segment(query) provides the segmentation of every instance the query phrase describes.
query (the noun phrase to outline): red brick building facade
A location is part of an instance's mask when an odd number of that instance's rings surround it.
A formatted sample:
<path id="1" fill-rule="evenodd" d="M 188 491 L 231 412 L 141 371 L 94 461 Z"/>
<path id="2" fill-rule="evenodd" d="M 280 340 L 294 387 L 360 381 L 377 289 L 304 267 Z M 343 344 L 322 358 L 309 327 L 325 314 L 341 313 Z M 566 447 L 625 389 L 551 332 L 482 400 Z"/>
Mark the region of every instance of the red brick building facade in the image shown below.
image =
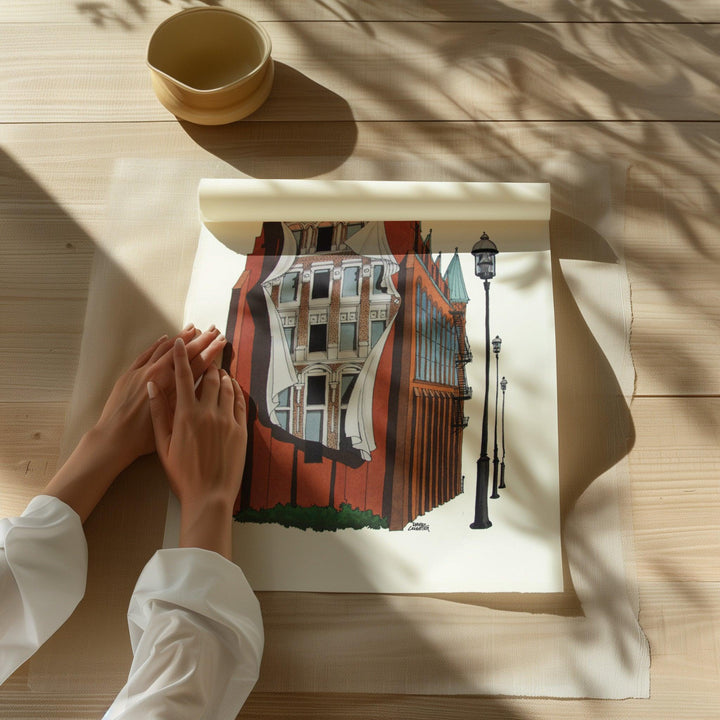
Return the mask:
<path id="1" fill-rule="evenodd" d="M 470 396 L 463 371 L 469 355 L 465 333 L 465 308 L 468 300 L 456 254 L 443 277 L 417 222 L 379 223 L 265 223 L 233 292 L 226 334 L 230 342 L 224 365 L 248 392 L 250 430 L 246 471 L 236 508 L 267 509 L 276 505 L 336 507 L 344 504 L 382 516 L 391 530 L 402 529 L 408 522 L 460 493 L 462 433 L 467 421 L 463 414 L 463 400 Z"/>

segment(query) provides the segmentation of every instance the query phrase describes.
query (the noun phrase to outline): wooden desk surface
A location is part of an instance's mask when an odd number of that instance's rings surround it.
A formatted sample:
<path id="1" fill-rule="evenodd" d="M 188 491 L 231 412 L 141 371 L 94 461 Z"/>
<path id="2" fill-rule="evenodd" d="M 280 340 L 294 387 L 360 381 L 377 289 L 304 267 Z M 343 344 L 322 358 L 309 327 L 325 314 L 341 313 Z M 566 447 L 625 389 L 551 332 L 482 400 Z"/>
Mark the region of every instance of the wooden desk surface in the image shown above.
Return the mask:
<path id="1" fill-rule="evenodd" d="M 144 64 L 145 46 L 156 23 L 187 4 L 178 0 L 107 0 L 101 3 L 3 0 L 0 16 L 0 487 L 1 515 L 18 513 L 53 474 L 78 357 L 94 237 L 102 231 L 107 190 L 114 162 L 122 158 L 194 159 L 211 156 L 251 177 L 312 177 L 374 179 L 550 181 L 542 169 L 554 155 L 602 163 L 625 174 L 623 244 L 633 291 L 632 349 L 637 372 L 636 394 L 631 405 L 635 434 L 630 463 L 642 623 L 652 646 L 651 699 L 621 702 L 499 698 L 253 694 L 241 716 L 251 718 L 660 718 L 715 719 L 720 705 L 720 429 L 720 122 L 720 63 L 720 4 L 713 0 L 609 0 L 605 2 L 373 0 L 362 1 L 256 0 L 219 2 L 263 21 L 273 40 L 278 72 L 272 99 L 248 121 L 218 130 L 180 124 L 155 101 Z M 100 694 L 78 699 L 75 709 L 24 690 L 21 671 L 0 693 L 2 717 L 58 717 L 101 717 L 109 699 Z M 553 223 L 574 234 L 579 246 L 592 240 L 583 221 L 593 182 L 580 175 L 572 185 L 553 185 Z"/>

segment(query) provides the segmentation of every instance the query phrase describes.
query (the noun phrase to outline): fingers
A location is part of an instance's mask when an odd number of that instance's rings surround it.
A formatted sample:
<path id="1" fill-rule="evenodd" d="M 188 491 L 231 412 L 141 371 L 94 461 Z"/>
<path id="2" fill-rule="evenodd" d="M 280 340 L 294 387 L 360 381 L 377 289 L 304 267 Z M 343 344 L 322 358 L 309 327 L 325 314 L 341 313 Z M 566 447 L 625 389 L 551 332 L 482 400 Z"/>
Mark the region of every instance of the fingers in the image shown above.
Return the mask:
<path id="1" fill-rule="evenodd" d="M 234 393 L 234 414 L 236 422 L 243 427 L 245 427 L 246 421 L 246 406 L 245 397 L 241 387 L 237 381 L 233 377 L 232 382 Z"/>
<path id="2" fill-rule="evenodd" d="M 132 365 L 130 369 L 136 369 L 146 364 L 152 364 L 164 356 L 173 346 L 174 340 L 169 339 L 166 333 L 159 338 L 137 358 Z M 177 337 L 181 337 L 186 344 L 192 340 L 199 332 L 192 324 L 188 324 Z"/>
<path id="3" fill-rule="evenodd" d="M 172 429 L 171 426 L 170 414 L 166 399 L 162 391 L 153 381 L 147 382 L 147 390 L 149 398 L 150 411 L 155 439 L 156 449 L 162 460 L 166 457 L 170 443 Z"/>
<path id="4" fill-rule="evenodd" d="M 199 352 L 209 345 L 212 340 L 219 335 L 219 331 L 214 324 L 209 326 L 207 330 L 201 333 L 196 333 L 188 344 L 188 354 L 191 361 Z"/>
<path id="5" fill-rule="evenodd" d="M 195 399 L 194 390 L 194 380 L 188 359 L 186 347 L 181 338 L 177 338 L 173 348 L 173 357 L 175 372 L 176 405 L 179 412 L 190 408 Z"/>
<path id="6" fill-rule="evenodd" d="M 199 388 L 199 394 L 198 399 L 201 405 L 205 407 L 216 407 L 218 404 L 218 398 L 220 387 L 220 371 L 214 368 L 210 368 L 204 373 L 202 382 Z"/>
<path id="7" fill-rule="evenodd" d="M 230 417 L 234 416 L 235 393 L 232 381 L 230 377 L 226 372 L 221 370 L 220 375 L 220 386 L 218 403 L 221 413 Z"/>
<path id="8" fill-rule="evenodd" d="M 165 336 L 165 340 L 157 345 L 155 349 L 149 358 L 146 364 L 151 364 L 155 362 L 171 350 L 175 341 L 170 339 Z"/>
<path id="9" fill-rule="evenodd" d="M 159 346 L 168 340 L 168 335 L 164 335 L 159 338 L 148 348 L 136 358 L 130 369 L 137 369 L 147 362 Z"/>
<path id="10" fill-rule="evenodd" d="M 188 354 L 191 366 L 195 379 L 199 378 L 213 363 L 221 353 L 227 341 L 223 335 L 220 335 L 216 328 L 211 331 L 206 332 L 188 345 Z"/>
<path id="11" fill-rule="evenodd" d="M 198 331 L 193 324 L 189 324 L 172 340 L 167 340 L 157 347 L 149 359 L 149 363 L 151 364 L 167 357 L 167 362 L 170 362 L 172 356 L 170 352 L 174 345 L 175 340 L 179 338 L 187 345 L 188 343 L 192 341 Z"/>

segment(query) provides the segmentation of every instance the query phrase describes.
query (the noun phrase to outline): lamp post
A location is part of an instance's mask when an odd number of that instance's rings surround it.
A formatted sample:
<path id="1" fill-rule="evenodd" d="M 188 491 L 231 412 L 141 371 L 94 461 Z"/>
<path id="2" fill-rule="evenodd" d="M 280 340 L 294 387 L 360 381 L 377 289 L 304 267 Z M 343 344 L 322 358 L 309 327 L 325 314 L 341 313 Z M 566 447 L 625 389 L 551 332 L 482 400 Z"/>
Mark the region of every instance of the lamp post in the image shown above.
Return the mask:
<path id="1" fill-rule="evenodd" d="M 491 241 L 487 234 L 483 233 L 480 239 L 473 247 L 471 252 L 475 259 L 475 275 L 483 280 L 485 295 L 485 387 L 480 456 L 477 462 L 475 509 L 474 519 L 470 529 L 488 529 L 492 524 L 488 516 L 487 496 L 489 473 L 489 458 L 487 454 L 488 428 L 488 403 L 489 381 L 490 351 L 489 314 L 489 296 L 490 280 L 496 275 L 495 264 L 495 257 L 498 252 L 497 246 Z"/>
<path id="2" fill-rule="evenodd" d="M 507 379 L 503 376 L 500 382 L 500 386 L 502 391 L 502 417 L 501 426 L 502 448 L 502 457 L 500 467 L 500 482 L 499 486 L 502 490 L 506 487 L 505 482 L 505 427 L 504 423 L 505 407 L 505 396 L 507 385 Z"/>
<path id="3" fill-rule="evenodd" d="M 496 391 L 495 400 L 494 423 L 493 477 L 491 498 L 496 499 L 500 497 L 498 490 L 498 468 L 499 464 L 498 451 L 498 435 L 497 430 L 498 426 L 497 417 L 498 413 L 499 367 L 499 357 L 502 341 L 500 337 L 496 336 L 492 341 L 492 348 L 496 358 Z"/>

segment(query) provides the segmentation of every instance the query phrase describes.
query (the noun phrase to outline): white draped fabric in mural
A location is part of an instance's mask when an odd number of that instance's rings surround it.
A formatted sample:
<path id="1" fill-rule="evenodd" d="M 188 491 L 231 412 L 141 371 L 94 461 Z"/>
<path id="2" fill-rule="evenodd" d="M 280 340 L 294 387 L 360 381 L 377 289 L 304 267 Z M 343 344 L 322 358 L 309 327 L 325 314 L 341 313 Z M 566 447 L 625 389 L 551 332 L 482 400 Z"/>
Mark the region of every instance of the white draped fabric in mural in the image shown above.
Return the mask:
<path id="1" fill-rule="evenodd" d="M 278 423 L 274 412 L 278 405 L 278 395 L 286 389 L 297 383 L 297 376 L 293 363 L 290 351 L 284 336 L 282 321 L 277 309 L 272 300 L 271 293 L 273 282 L 283 276 L 292 266 L 296 259 L 296 240 L 287 225 L 283 223 L 283 243 L 282 254 L 278 257 L 276 265 L 263 283 L 263 289 L 267 307 L 270 332 L 270 359 L 266 391 L 266 400 L 268 412 L 273 422 Z"/>
<path id="2" fill-rule="evenodd" d="M 291 269 L 297 258 L 297 242 L 287 224 L 283 223 L 283 248 L 275 266 L 263 283 L 270 329 L 270 357 L 266 393 L 268 411 L 273 422 L 279 424 L 274 411 L 279 405 L 278 397 L 280 393 L 296 384 L 298 380 L 278 310 L 271 298 L 272 285 Z M 348 403 L 345 425 L 345 433 L 354 448 L 360 452 L 364 460 L 370 460 L 372 451 L 376 448 L 373 428 L 372 407 L 375 379 L 378 365 L 396 313 L 389 314 L 386 328 L 364 361 Z M 398 272 L 399 267 L 389 247 L 382 222 L 369 222 L 346 241 L 346 245 L 357 254 L 382 263 L 385 292 L 393 297 L 395 305 L 399 305 L 400 297 L 392 281 L 392 275 Z"/>
<path id="3" fill-rule="evenodd" d="M 372 405 L 375 380 L 378 364 L 391 329 L 396 313 L 391 316 L 389 312 L 385 330 L 370 352 L 358 377 L 348 404 L 345 426 L 345 434 L 350 438 L 353 448 L 359 450 L 364 460 L 370 460 L 370 454 L 376 447 L 374 437 L 372 417 Z M 399 306 L 400 296 L 392 281 L 392 275 L 398 272 L 399 267 L 390 250 L 384 228 L 384 222 L 370 222 L 345 242 L 355 253 L 383 263 L 383 277 L 387 294 L 392 295 L 395 300 L 395 304 Z"/>

